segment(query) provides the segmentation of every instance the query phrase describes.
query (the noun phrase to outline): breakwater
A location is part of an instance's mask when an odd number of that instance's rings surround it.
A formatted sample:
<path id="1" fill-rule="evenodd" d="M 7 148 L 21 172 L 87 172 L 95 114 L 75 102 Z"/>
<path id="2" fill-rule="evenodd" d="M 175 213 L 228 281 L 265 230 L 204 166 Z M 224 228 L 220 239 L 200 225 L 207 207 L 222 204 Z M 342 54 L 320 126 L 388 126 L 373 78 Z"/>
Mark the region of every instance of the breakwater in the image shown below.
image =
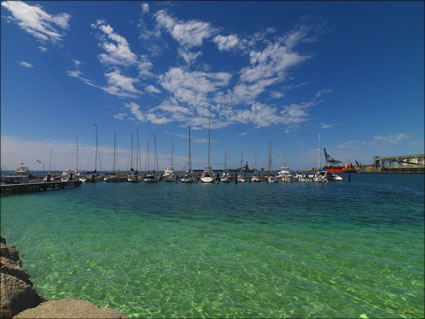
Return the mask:
<path id="1" fill-rule="evenodd" d="M 73 188 L 80 186 L 82 182 L 80 181 L 75 180 L 71 181 L 65 182 L 60 181 L 50 182 L 25 183 L 18 184 L 14 184 L 0 185 L 1 194 L 10 194 L 23 193 L 38 192 L 56 190 L 62 189 Z"/>

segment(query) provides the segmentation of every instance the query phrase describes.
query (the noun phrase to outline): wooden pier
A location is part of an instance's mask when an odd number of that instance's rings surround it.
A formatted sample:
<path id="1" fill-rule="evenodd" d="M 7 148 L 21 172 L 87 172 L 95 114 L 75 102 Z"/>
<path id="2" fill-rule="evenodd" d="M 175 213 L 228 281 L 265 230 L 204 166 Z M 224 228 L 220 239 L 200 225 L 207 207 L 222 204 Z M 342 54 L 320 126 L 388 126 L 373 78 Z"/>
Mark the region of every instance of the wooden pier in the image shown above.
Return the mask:
<path id="1" fill-rule="evenodd" d="M 11 184 L 1 185 L 1 194 L 8 194 L 25 193 L 36 192 L 56 190 L 64 189 L 73 188 L 80 186 L 82 182 L 80 181 L 70 181 L 66 182 L 58 181 L 52 182 L 45 182 L 31 183 Z"/>

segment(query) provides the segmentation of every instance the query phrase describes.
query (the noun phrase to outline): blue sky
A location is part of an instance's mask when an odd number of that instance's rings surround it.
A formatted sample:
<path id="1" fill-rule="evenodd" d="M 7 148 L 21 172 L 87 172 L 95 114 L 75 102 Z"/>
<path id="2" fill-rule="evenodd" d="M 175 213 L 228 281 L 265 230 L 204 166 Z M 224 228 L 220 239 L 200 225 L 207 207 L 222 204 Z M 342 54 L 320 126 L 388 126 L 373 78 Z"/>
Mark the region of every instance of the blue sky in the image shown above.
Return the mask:
<path id="1" fill-rule="evenodd" d="M 139 128 L 143 170 L 147 140 L 156 135 L 161 168 L 168 164 L 173 139 L 176 169 L 187 167 L 187 126 L 192 125 L 193 162 L 196 169 L 207 164 L 208 119 L 211 119 L 211 160 L 214 168 L 222 168 L 226 148 L 229 167 L 239 165 L 241 147 L 246 161 L 253 167 L 255 151 L 258 168 L 268 168 L 268 144 L 273 143 L 273 168 L 287 164 L 291 169 L 310 168 L 315 165 L 318 136 L 333 157 L 343 161 L 371 163 L 374 155 L 382 156 L 424 153 L 424 6 L 423 2 L 193 2 L 50 2 L 1 2 L 1 105 L 2 169 L 15 169 L 21 161 L 33 169 L 41 169 L 37 159 L 45 163 L 46 169 L 53 149 L 52 169 L 75 168 L 75 138 L 79 136 L 79 169 L 94 169 L 95 122 L 99 128 L 102 168 L 112 169 L 113 133 L 117 133 L 121 169 L 127 169 L 131 134 Z"/>

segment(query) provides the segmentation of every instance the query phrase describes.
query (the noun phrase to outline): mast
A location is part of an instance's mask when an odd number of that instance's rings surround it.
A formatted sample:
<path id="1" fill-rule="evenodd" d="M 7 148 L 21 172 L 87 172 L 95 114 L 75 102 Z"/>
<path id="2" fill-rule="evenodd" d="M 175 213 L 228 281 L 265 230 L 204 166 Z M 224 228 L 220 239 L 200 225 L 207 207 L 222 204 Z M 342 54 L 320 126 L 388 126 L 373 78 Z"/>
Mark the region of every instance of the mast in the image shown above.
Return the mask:
<path id="1" fill-rule="evenodd" d="M 145 171 L 148 171 L 150 169 L 149 160 L 149 154 L 150 142 L 148 137 L 147 148 L 145 163 Z"/>
<path id="2" fill-rule="evenodd" d="M 76 138 L 76 171 L 78 171 L 78 135 Z"/>
<path id="3" fill-rule="evenodd" d="M 301 139 L 301 170 L 303 174 L 303 142 Z"/>
<path id="4" fill-rule="evenodd" d="M 98 128 L 96 124 L 94 124 L 94 125 L 96 129 L 96 141 L 95 156 L 95 171 L 97 171 L 97 166 L 98 150 Z"/>
<path id="5" fill-rule="evenodd" d="M 114 132 L 114 150 L 113 165 L 113 172 L 115 172 L 116 168 L 116 132 Z"/>
<path id="6" fill-rule="evenodd" d="M 243 159 L 242 161 L 243 155 L 243 148 L 241 148 L 240 157 L 240 171 L 242 171 L 242 167 L 243 163 L 242 165 Z"/>
<path id="7" fill-rule="evenodd" d="M 226 167 L 227 155 L 227 149 L 225 150 L 224 165 L 224 171 L 226 171 Z"/>
<path id="8" fill-rule="evenodd" d="M 270 143 L 269 146 L 269 173 L 271 172 L 272 160 L 272 143 Z"/>
<path id="9" fill-rule="evenodd" d="M 320 134 L 318 134 L 318 142 L 317 157 L 317 162 L 318 168 L 317 166 L 318 170 L 319 170 L 321 166 L 320 151 Z"/>
<path id="10" fill-rule="evenodd" d="M 173 143 L 173 139 L 172 137 L 171 152 L 171 167 L 173 168 L 174 167 L 173 164 L 173 145 L 174 147 Z"/>
<path id="11" fill-rule="evenodd" d="M 131 136 L 131 144 L 130 159 L 130 170 L 134 169 L 133 168 L 133 133 Z"/>
<path id="12" fill-rule="evenodd" d="M 208 135 L 208 169 L 210 166 L 210 121 L 209 119 Z"/>
<path id="13" fill-rule="evenodd" d="M 257 171 L 256 166 L 257 166 L 256 163 L 256 146 L 254 149 L 254 167 L 255 173 Z"/>
<path id="14" fill-rule="evenodd" d="M 139 168 L 139 157 L 140 153 L 139 136 L 139 132 L 137 127 L 136 135 L 137 133 L 136 138 L 136 153 L 137 151 L 136 158 L 136 170 L 140 169 Z"/>
<path id="15" fill-rule="evenodd" d="M 190 173 L 192 169 L 191 152 L 191 130 L 189 125 L 189 169 Z"/>
<path id="16" fill-rule="evenodd" d="M 49 173 L 51 170 L 52 157 L 53 151 L 53 146 L 51 149 L 49 163 Z"/>
<path id="17" fill-rule="evenodd" d="M 155 133 L 154 136 L 154 171 L 155 169 L 155 164 L 156 166 L 156 171 L 159 171 L 158 157 L 157 154 L 156 137 Z"/>

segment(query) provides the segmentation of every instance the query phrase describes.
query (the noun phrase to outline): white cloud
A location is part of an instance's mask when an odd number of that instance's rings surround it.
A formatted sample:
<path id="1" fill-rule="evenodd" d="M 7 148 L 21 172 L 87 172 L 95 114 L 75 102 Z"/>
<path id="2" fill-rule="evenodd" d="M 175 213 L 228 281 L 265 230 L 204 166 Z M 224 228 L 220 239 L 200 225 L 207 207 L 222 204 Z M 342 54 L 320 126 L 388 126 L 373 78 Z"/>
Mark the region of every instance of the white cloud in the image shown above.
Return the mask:
<path id="1" fill-rule="evenodd" d="M 149 85 L 145 87 L 145 90 L 150 93 L 160 93 L 161 91 L 154 86 L 153 85 Z"/>
<path id="2" fill-rule="evenodd" d="M 340 123 L 320 123 L 320 128 L 324 129 L 331 128 L 342 124 Z"/>
<path id="3" fill-rule="evenodd" d="M 247 132 L 242 132 L 237 135 L 239 136 L 244 136 L 248 134 Z"/>
<path id="4" fill-rule="evenodd" d="M 142 3 L 141 6 L 143 13 L 148 13 L 149 11 L 149 4 L 147 3 Z"/>
<path id="5" fill-rule="evenodd" d="M 218 36 L 214 37 L 213 42 L 215 42 L 217 44 L 218 50 L 223 51 L 227 51 L 235 47 L 239 44 L 239 40 L 237 36 L 238 35 L 231 35 L 227 36 L 217 35 Z"/>
<path id="6" fill-rule="evenodd" d="M 155 15 L 156 20 L 159 25 L 166 29 L 177 42 L 182 46 L 187 48 L 191 48 L 195 46 L 202 46 L 203 40 L 211 37 L 215 32 L 215 30 L 209 23 L 201 21 L 195 20 L 190 20 L 186 22 L 178 21 L 174 18 L 167 14 L 165 10 L 159 10 Z"/>
<path id="7" fill-rule="evenodd" d="M 271 91 L 270 93 L 271 97 L 276 98 L 274 99 L 278 99 L 284 97 L 285 94 L 283 92 L 275 91 Z"/>
<path id="8" fill-rule="evenodd" d="M 66 70 L 67 75 L 71 77 L 79 79 L 84 83 L 90 86 L 98 88 L 102 89 L 104 89 L 95 84 L 90 80 L 82 76 L 82 72 L 78 69 L 75 70 L 67 71 Z"/>
<path id="9" fill-rule="evenodd" d="M 202 52 L 200 51 L 196 52 L 192 52 L 184 48 L 178 48 L 178 54 L 184 59 L 186 63 L 190 65 L 192 63 L 200 56 L 202 55 Z"/>
<path id="10" fill-rule="evenodd" d="M 36 5 L 32 6 L 22 1 L 2 1 L 1 5 L 7 9 L 12 13 L 13 17 L 10 17 L 12 21 L 16 22 L 19 26 L 19 27 L 39 40 L 56 42 L 62 40 L 63 35 L 55 27 L 55 25 L 63 29 L 69 29 L 69 22 L 71 15 L 64 13 L 53 15 L 49 14 L 43 10 L 41 6 Z"/>
<path id="11" fill-rule="evenodd" d="M 48 49 L 46 47 L 42 46 L 38 46 L 39 50 L 42 52 L 46 52 Z"/>
<path id="12" fill-rule="evenodd" d="M 99 55 L 99 59 L 102 63 L 106 64 L 121 65 L 125 66 L 134 65 L 137 63 L 137 57 L 131 50 L 128 41 L 123 37 L 114 31 L 112 27 L 101 20 L 98 20 L 95 24 L 91 24 L 92 28 L 97 29 L 104 33 L 100 36 L 100 45 L 106 52 Z"/>
<path id="13" fill-rule="evenodd" d="M 124 105 L 125 107 L 130 109 L 130 111 L 138 120 L 142 122 L 146 121 L 146 119 L 145 117 L 140 110 L 140 106 L 136 103 L 135 102 L 131 102 Z"/>
<path id="14" fill-rule="evenodd" d="M 121 120 L 123 120 L 127 114 L 128 113 L 118 113 L 112 116 L 115 118 Z"/>
<path id="15" fill-rule="evenodd" d="M 21 65 L 23 67 L 28 68 L 32 68 L 33 66 L 33 65 L 25 61 L 19 61 L 19 65 Z"/>
<path id="16" fill-rule="evenodd" d="M 392 144 L 398 144 L 403 141 L 409 138 L 409 137 L 407 134 L 403 133 L 399 133 L 394 135 L 392 134 L 391 134 L 387 136 L 374 136 L 374 140 L 377 141 L 384 142 Z"/>
<path id="17" fill-rule="evenodd" d="M 143 93 L 134 87 L 134 83 L 140 82 L 137 78 L 132 78 L 121 74 L 119 70 L 115 70 L 115 71 L 104 74 L 107 79 L 108 85 L 109 86 L 102 88 L 107 92 L 113 95 L 124 97 L 134 97 L 141 93 Z"/>
<path id="18" fill-rule="evenodd" d="M 221 87 L 227 86 L 232 74 L 224 72 L 211 73 L 194 71 L 196 72 L 188 72 L 180 68 L 174 67 L 176 68 L 170 68 L 169 71 L 164 74 L 159 76 L 160 84 L 171 93 L 173 98 L 180 102 L 186 103 L 196 108 L 197 112 L 200 113 L 204 116 L 210 116 L 209 112 L 204 108 L 209 106 L 209 102 L 208 95 Z"/>
<path id="19" fill-rule="evenodd" d="M 148 60 L 146 56 L 142 55 L 144 56 L 141 56 L 137 66 L 138 68 L 138 72 L 140 77 L 144 78 L 148 77 L 152 77 L 153 75 L 151 72 L 152 67 L 152 63 Z"/>

